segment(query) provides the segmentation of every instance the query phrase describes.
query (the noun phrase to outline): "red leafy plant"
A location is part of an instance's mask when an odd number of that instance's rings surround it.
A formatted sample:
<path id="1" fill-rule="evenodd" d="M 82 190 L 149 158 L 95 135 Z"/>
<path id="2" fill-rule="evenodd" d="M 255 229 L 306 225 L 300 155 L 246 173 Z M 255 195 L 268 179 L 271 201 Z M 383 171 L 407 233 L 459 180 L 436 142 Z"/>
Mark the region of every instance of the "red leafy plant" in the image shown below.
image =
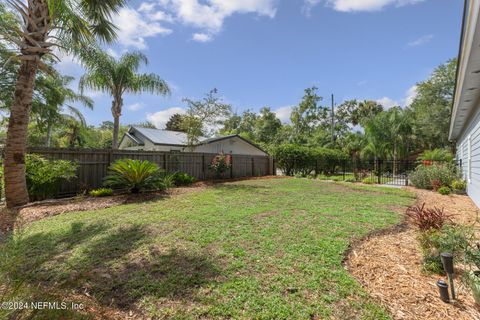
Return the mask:
<path id="1" fill-rule="evenodd" d="M 432 208 L 425 208 L 426 204 L 424 203 L 420 206 L 416 205 L 409 207 L 406 211 L 406 215 L 409 219 L 420 231 L 439 230 L 446 224 L 453 224 L 452 215 L 445 213 L 444 208 L 440 209 L 436 207 Z"/>
<path id="2" fill-rule="evenodd" d="M 442 184 L 440 180 L 436 179 L 434 181 L 433 179 L 431 183 L 433 191 L 438 191 L 438 189 L 442 187 Z"/>

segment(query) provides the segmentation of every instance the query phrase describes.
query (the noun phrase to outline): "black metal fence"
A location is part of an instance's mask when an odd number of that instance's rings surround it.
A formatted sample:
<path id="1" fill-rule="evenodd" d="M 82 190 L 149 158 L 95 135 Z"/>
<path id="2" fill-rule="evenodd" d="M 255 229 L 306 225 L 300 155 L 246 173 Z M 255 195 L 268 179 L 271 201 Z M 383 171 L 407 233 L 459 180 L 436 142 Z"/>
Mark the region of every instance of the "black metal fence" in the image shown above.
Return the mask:
<path id="1" fill-rule="evenodd" d="M 354 161 L 351 160 L 347 161 L 341 161 L 330 164 L 327 166 L 323 163 L 317 163 L 316 167 L 321 168 L 328 167 L 332 169 L 325 171 L 314 171 L 318 178 L 327 180 L 346 181 L 355 181 L 373 184 L 389 185 L 394 186 L 409 186 L 409 176 L 420 163 L 415 161 L 403 160 L 396 160 Z"/>

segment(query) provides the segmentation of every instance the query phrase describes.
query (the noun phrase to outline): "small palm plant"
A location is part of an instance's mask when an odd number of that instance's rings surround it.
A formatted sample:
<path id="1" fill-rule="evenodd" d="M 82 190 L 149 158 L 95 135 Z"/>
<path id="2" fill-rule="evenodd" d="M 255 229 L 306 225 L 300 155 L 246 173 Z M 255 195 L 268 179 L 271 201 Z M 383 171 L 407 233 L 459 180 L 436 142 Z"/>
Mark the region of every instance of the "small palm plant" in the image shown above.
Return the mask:
<path id="1" fill-rule="evenodd" d="M 128 188 L 131 193 L 138 193 L 144 190 L 157 190 L 162 184 L 162 170 L 155 164 L 145 160 L 146 161 L 127 159 L 121 159 L 112 164 L 109 169 L 109 174 L 105 177 L 104 184 L 106 186 L 116 188 Z"/>

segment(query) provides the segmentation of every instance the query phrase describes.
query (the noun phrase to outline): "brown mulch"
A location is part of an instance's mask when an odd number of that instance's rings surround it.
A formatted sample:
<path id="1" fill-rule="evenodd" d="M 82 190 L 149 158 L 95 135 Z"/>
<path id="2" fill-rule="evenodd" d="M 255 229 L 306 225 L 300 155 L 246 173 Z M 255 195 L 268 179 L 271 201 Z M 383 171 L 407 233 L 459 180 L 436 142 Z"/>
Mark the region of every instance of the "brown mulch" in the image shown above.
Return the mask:
<path id="1" fill-rule="evenodd" d="M 188 187 L 180 187 L 171 189 L 165 192 L 152 192 L 137 194 L 120 194 L 112 196 L 95 198 L 87 196 L 78 196 L 73 198 L 48 200 L 29 204 L 19 209 L 17 214 L 16 225 L 23 225 L 52 216 L 75 211 L 86 211 L 106 208 L 124 204 L 145 202 L 158 200 L 172 196 L 190 192 L 194 192 L 202 190 L 206 187 L 221 183 L 234 182 L 244 180 L 277 179 L 286 177 L 280 176 L 266 176 L 262 177 L 255 177 L 236 179 L 230 179 L 206 181 L 200 181 Z M 4 207 L 2 210 L 6 210 Z"/>
<path id="2" fill-rule="evenodd" d="M 381 234 L 373 235 L 353 245 L 348 254 L 345 265 L 350 272 L 374 299 L 384 305 L 395 319 L 449 319 L 464 320 L 480 319 L 480 309 L 475 304 L 471 294 L 458 278 L 455 281 L 458 299 L 455 303 L 449 304 L 440 301 L 436 282 L 443 277 L 436 275 L 429 275 L 422 273 L 421 256 L 415 230 L 405 222 L 403 226 L 399 226 Z M 435 192 L 408 188 L 417 195 L 417 203 L 421 204 L 425 202 L 428 207 L 444 208 L 447 213 L 455 215 L 455 222 L 463 224 L 473 224 L 478 218 L 479 210 L 469 197 L 460 195 L 443 196 Z"/>

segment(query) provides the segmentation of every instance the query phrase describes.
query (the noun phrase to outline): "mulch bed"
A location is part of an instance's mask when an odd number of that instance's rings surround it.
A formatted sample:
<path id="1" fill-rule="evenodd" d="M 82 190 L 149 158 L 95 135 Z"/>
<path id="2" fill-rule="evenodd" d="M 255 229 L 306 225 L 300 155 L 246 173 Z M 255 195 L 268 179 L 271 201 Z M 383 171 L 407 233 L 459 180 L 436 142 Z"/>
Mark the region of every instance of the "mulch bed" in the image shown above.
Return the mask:
<path id="1" fill-rule="evenodd" d="M 412 226 L 405 223 L 382 234 L 372 235 L 362 241 L 353 244 L 346 257 L 345 266 L 375 300 L 385 306 L 395 319 L 469 319 L 480 319 L 480 309 L 475 304 L 471 294 L 458 278 L 455 281 L 458 298 L 457 302 L 450 304 L 443 303 L 439 298 L 436 282 L 443 277 L 436 275 L 429 275 L 422 273 L 421 254 L 415 231 Z M 431 191 L 409 188 L 409 190 L 416 193 L 418 204 L 426 203 L 429 207 L 444 208 L 447 213 L 456 215 L 454 218 L 455 222 L 463 224 L 474 224 L 478 217 L 479 211 L 469 197 L 459 195 L 443 196 Z"/>

